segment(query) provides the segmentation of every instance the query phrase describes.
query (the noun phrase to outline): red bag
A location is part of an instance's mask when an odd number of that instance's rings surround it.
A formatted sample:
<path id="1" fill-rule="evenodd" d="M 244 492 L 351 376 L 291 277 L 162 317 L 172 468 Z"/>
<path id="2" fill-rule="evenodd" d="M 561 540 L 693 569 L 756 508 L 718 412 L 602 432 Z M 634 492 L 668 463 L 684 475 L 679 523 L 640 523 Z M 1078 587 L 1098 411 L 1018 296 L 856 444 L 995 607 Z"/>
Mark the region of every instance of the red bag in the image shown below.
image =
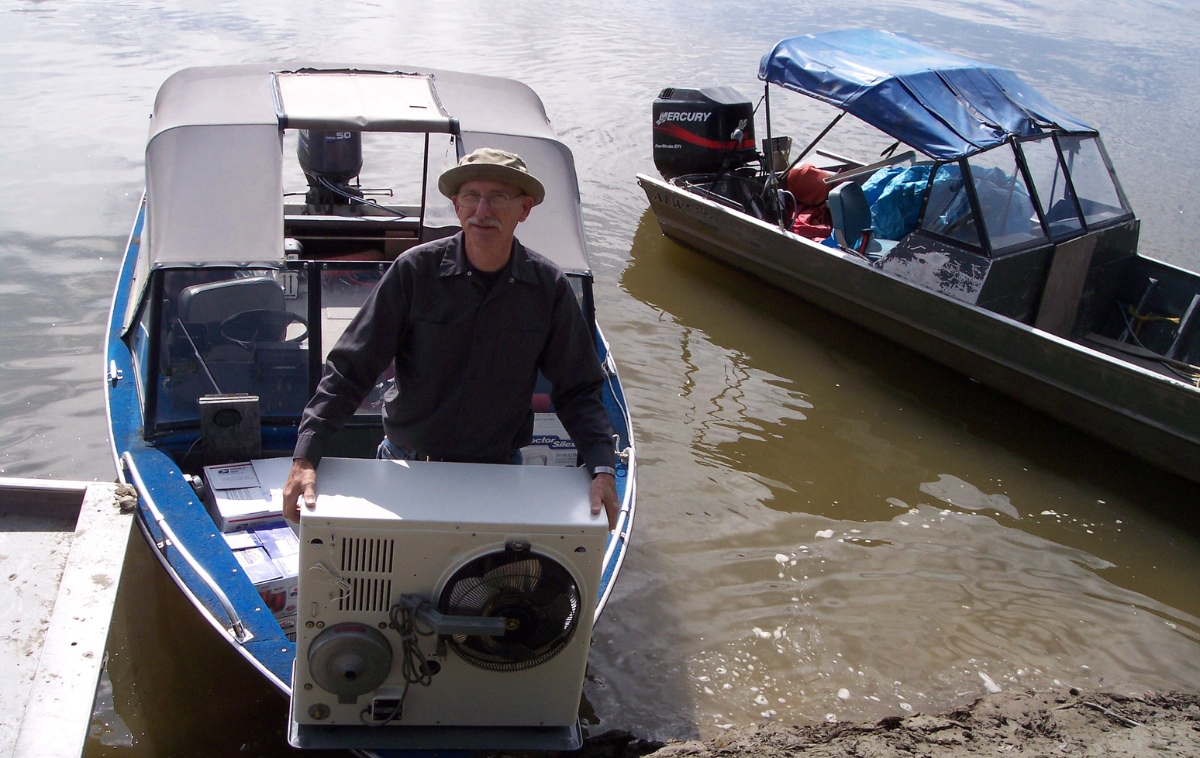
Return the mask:
<path id="1" fill-rule="evenodd" d="M 826 203 L 831 186 L 822 181 L 832 174 L 809 164 L 803 164 L 785 174 L 784 186 L 795 198 L 798 208 L 792 224 L 792 231 L 801 236 L 816 240 L 826 239 L 832 232 L 832 220 Z"/>

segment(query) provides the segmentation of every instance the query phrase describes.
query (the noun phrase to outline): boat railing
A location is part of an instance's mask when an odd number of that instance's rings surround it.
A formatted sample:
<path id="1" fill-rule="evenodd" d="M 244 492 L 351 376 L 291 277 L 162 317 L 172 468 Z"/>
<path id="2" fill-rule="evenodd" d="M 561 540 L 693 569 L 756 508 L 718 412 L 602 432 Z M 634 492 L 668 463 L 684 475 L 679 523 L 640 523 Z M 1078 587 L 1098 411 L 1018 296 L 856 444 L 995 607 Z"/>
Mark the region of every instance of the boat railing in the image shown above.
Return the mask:
<path id="1" fill-rule="evenodd" d="M 632 525 L 633 512 L 636 495 L 636 456 L 635 447 L 631 444 L 624 452 L 626 469 L 626 486 L 616 525 L 606 551 L 602 565 L 604 573 L 608 573 L 608 567 L 615 557 L 616 563 L 610 575 L 615 578 L 619 573 L 625 557 L 628 545 L 627 538 L 629 529 Z M 604 591 L 596 606 L 595 618 L 598 619 L 606 604 L 615 582 L 610 580 L 605 586 Z"/>
<path id="2" fill-rule="evenodd" d="M 127 451 L 120 457 L 140 494 L 142 502 L 150 512 L 155 522 L 162 532 L 165 539 L 156 546 L 165 557 L 167 545 L 172 545 L 183 559 L 214 595 L 225 611 L 230 623 L 229 632 L 236 641 L 243 644 L 251 639 L 252 635 L 245 627 L 231 601 L 219 585 L 176 536 L 169 524 L 154 502 L 151 494 L 135 464 L 132 455 Z"/>
<path id="3" fill-rule="evenodd" d="M 636 504 L 636 448 L 627 401 L 619 388 L 617 369 L 607 339 L 597 330 L 603 349 L 603 366 L 609 390 L 622 416 L 625 425 L 627 446 L 621 450 L 620 436 L 614 434 L 614 442 L 620 462 L 625 468 L 625 488 L 616 524 L 606 549 L 601 570 L 614 579 L 619 573 L 628 548 L 628 534 L 632 526 Z M 606 584 L 596 606 L 594 620 L 599 618 L 605 607 L 615 582 L 610 579 Z M 616 562 L 609 573 L 609 565 L 615 558 Z"/>

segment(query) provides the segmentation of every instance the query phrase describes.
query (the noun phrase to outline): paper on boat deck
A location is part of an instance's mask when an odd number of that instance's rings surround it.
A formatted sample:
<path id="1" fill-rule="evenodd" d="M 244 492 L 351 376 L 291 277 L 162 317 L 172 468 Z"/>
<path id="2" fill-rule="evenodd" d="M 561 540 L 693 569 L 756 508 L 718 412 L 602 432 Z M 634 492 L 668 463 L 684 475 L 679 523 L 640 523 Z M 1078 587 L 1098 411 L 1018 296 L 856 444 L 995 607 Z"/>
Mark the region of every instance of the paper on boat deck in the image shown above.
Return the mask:
<path id="1" fill-rule="evenodd" d="M 255 488 L 259 487 L 259 482 L 253 464 L 248 462 L 228 465 L 205 467 L 211 484 L 215 489 L 224 490 Z"/>
<path id="2" fill-rule="evenodd" d="M 209 488 L 205 503 L 219 531 L 229 532 L 282 519 L 282 489 L 291 466 L 290 458 L 273 458 L 220 466 L 206 466 L 203 472 Z"/>

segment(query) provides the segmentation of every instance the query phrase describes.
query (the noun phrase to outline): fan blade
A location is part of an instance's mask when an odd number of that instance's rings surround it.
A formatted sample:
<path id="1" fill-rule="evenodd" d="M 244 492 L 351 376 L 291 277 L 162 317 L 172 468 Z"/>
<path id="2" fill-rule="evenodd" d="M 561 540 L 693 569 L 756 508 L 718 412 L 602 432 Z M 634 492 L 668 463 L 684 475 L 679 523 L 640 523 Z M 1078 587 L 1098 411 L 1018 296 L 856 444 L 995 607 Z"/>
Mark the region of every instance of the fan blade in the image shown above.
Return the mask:
<path id="1" fill-rule="evenodd" d="M 577 603 L 578 592 L 573 582 L 568 581 L 564 582 L 561 577 L 548 577 L 526 594 L 531 604 L 537 607 L 543 607 L 552 602 L 560 595 L 566 595 L 576 598 Z"/>
<path id="2" fill-rule="evenodd" d="M 479 615 L 489 600 L 500 592 L 500 588 L 480 576 L 468 576 L 454 581 L 450 589 L 449 599 L 443 612 L 452 615 Z"/>
<path id="3" fill-rule="evenodd" d="M 540 560 L 533 558 L 528 558 L 507 563 L 497 567 L 485 573 L 483 578 L 487 581 L 495 582 L 503 588 L 516 590 L 522 592 L 528 592 L 537 584 L 542 574 L 542 565 Z"/>

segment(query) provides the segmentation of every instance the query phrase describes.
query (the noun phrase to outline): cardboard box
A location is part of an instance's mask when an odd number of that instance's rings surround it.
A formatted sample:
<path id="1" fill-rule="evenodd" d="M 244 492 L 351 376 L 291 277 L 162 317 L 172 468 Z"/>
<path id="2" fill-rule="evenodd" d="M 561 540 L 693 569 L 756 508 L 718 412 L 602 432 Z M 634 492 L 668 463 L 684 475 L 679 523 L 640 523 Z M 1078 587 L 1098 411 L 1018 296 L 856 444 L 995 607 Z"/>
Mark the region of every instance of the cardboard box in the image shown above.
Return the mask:
<path id="1" fill-rule="evenodd" d="M 297 614 L 289 614 L 289 615 L 275 617 L 288 640 L 294 642 L 296 641 L 296 626 Z"/>
<path id="2" fill-rule="evenodd" d="M 299 541 L 292 529 L 285 522 L 277 521 L 269 524 L 256 526 L 223 535 L 238 562 L 283 630 L 294 639 L 298 597 L 298 575 Z"/>
<path id="3" fill-rule="evenodd" d="M 542 465 L 576 467 L 578 463 L 578 454 L 574 443 L 554 413 L 535 413 L 532 444 L 521 449 L 523 465 Z"/>
<path id="4" fill-rule="evenodd" d="M 205 504 L 219 531 L 224 533 L 282 520 L 282 489 L 292 462 L 289 458 L 271 458 L 233 464 L 203 467 L 205 487 Z"/>

